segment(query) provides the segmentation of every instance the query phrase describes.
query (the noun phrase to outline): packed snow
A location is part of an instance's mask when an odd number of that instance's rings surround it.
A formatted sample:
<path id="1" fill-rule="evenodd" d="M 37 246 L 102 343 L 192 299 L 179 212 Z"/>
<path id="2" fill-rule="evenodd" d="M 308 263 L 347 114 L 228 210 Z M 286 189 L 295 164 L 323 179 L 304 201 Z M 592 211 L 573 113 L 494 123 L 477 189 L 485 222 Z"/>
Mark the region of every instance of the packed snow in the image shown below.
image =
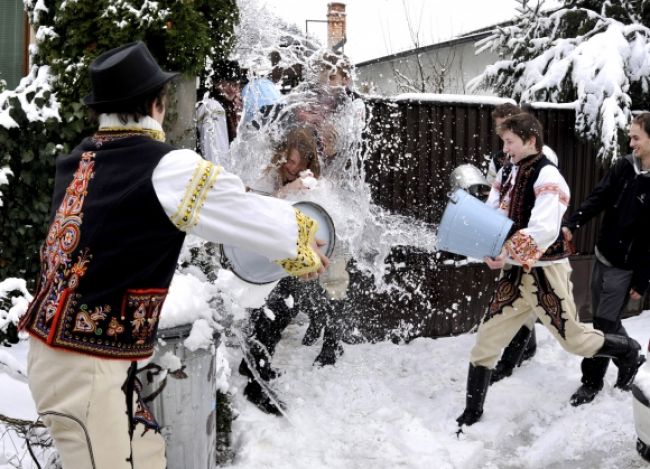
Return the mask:
<path id="1" fill-rule="evenodd" d="M 272 384 L 288 405 L 288 418 L 280 418 L 262 413 L 241 395 L 246 380 L 234 371 L 229 380 L 221 380 L 220 388 L 230 387 L 238 415 L 233 424 L 234 468 L 312 468 L 316 469 L 391 468 L 544 468 L 599 469 L 648 467 L 636 452 L 631 393 L 612 389 L 616 378 L 614 366 L 608 371 L 605 388 L 593 403 L 577 408 L 569 406 L 568 399 L 580 382 L 580 358 L 565 353 L 544 328 L 537 324 L 538 348 L 536 356 L 516 370 L 513 376 L 492 386 L 487 397 L 483 419 L 457 436 L 455 419 L 463 409 L 468 355 L 474 340 L 473 334 L 437 339 L 418 338 L 407 345 L 389 343 L 345 345 L 345 353 L 333 367 L 318 368 L 311 366 L 321 344 L 306 348 L 300 342 L 305 329 L 304 317 L 300 317 L 286 330 L 272 363 L 284 373 Z M 35 412 L 25 383 L 0 372 L 0 388 L 5 399 L 0 400 L 0 414 L 30 419 L 35 417 Z M 650 310 L 623 322 L 632 336 L 645 345 L 650 337 Z M 228 346 L 220 345 L 217 360 L 222 371 L 236 370 L 241 356 L 234 342 Z M 28 345 L 23 342 L 7 351 L 24 366 Z M 650 381 L 650 371 L 642 370 L 638 382 Z M 6 454 L 12 448 L 0 448 Z M 2 469 L 14 466 L 0 464 Z"/>

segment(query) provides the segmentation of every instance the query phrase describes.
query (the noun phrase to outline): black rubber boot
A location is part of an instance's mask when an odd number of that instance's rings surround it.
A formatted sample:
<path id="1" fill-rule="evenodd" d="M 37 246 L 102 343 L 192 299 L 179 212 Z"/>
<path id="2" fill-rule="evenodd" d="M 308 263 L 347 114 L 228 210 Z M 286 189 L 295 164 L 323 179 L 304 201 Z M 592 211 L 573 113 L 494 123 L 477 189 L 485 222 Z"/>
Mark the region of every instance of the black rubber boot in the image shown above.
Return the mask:
<path id="1" fill-rule="evenodd" d="M 263 380 L 268 381 L 275 379 L 280 375 L 279 371 L 272 366 L 270 362 L 271 358 L 272 358 L 268 352 L 253 339 L 250 343 L 250 359 L 254 360 L 254 364 L 257 372 Z M 254 378 L 255 376 L 250 370 L 246 360 L 241 360 L 238 373 L 249 378 Z"/>
<path id="2" fill-rule="evenodd" d="M 248 400 L 262 411 L 269 414 L 280 416 L 283 414 L 276 404 L 272 401 L 259 383 L 253 379 L 250 379 L 244 390 L 244 394 Z M 278 404 L 284 407 L 282 402 L 278 401 Z"/>
<path id="3" fill-rule="evenodd" d="M 615 387 L 626 391 L 630 390 L 633 383 L 638 370 L 641 366 L 646 360 L 646 357 L 640 354 L 637 359 L 630 364 L 617 363 L 618 367 L 618 373 L 617 380 L 615 384 Z"/>
<path id="4" fill-rule="evenodd" d="M 616 386 L 621 389 L 625 390 L 629 390 L 633 382 L 639 368 L 645 361 L 645 357 L 639 354 L 641 348 L 640 344 L 633 339 L 624 335 L 610 334 L 604 334 L 605 341 L 603 346 L 596 355 L 596 357 L 607 357 L 616 359 L 619 370 Z"/>
<path id="5" fill-rule="evenodd" d="M 522 326 L 510 343 L 504 350 L 501 358 L 497 364 L 491 376 L 491 383 L 499 381 L 511 375 L 515 367 L 520 365 L 523 360 L 524 355 L 533 332 L 525 326 Z"/>
<path id="6" fill-rule="evenodd" d="M 584 358 L 581 364 L 582 376 L 581 380 L 582 384 L 570 398 L 570 402 L 573 407 L 592 402 L 598 393 L 603 387 L 603 381 L 609 362 L 609 358 L 605 357 L 595 357 L 593 358 Z"/>
<path id="7" fill-rule="evenodd" d="M 335 365 L 337 358 L 343 355 L 344 351 L 341 345 L 336 341 L 326 339 L 321 350 L 319 354 L 314 361 L 314 365 L 322 367 L 322 366 Z"/>
<path id="8" fill-rule="evenodd" d="M 456 420 L 460 426 L 465 425 L 469 426 L 475 423 L 481 418 L 483 411 L 483 406 L 490 381 L 492 370 L 486 367 L 480 366 L 474 366 L 470 363 L 468 374 L 467 383 L 466 408 Z"/>
<path id="9" fill-rule="evenodd" d="M 534 357 L 536 353 L 537 347 L 536 335 L 535 328 L 534 324 L 533 327 L 530 331 L 530 335 L 521 360 L 519 366 L 524 361 L 528 360 Z"/>
<path id="10" fill-rule="evenodd" d="M 302 340 L 302 344 L 306 346 L 310 346 L 314 344 L 319 338 L 324 325 L 320 318 L 315 318 L 310 318 L 310 320 L 308 327 Z"/>
<path id="11" fill-rule="evenodd" d="M 337 358 L 344 354 L 344 350 L 340 344 L 341 340 L 341 326 L 339 322 L 333 319 L 334 314 L 330 316 L 325 326 L 323 336 L 323 346 L 321 351 L 314 361 L 314 365 L 320 366 L 335 365 Z M 330 306 L 335 307 L 339 306 L 341 302 L 330 301 Z"/>

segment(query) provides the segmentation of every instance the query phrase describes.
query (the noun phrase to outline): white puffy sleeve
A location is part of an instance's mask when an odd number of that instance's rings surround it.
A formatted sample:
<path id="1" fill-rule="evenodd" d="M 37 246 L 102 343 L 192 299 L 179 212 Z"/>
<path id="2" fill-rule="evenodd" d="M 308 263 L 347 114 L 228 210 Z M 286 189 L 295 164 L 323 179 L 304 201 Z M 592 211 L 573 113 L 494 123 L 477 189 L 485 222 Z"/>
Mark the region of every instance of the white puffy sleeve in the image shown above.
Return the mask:
<path id="1" fill-rule="evenodd" d="M 567 209 L 570 198 L 570 191 L 566 182 L 556 167 L 548 165 L 541 169 L 538 179 L 534 184 L 535 200 L 528 226 L 518 231 L 506 242 L 505 247 L 510 257 L 520 263 L 529 270 L 543 254 L 556 240 L 561 230 L 562 218 Z"/>
<path id="2" fill-rule="evenodd" d="M 320 259 L 310 246 L 317 228 L 316 222 L 295 209 L 288 203 L 280 199 L 247 193 L 241 180 L 221 167 L 204 160 L 196 153 L 190 150 L 174 150 L 163 157 L 153 172 L 152 181 L 157 196 L 165 212 L 178 229 L 214 242 L 235 245 L 261 254 L 279 263 L 292 275 L 300 275 L 317 270 L 320 266 Z"/>

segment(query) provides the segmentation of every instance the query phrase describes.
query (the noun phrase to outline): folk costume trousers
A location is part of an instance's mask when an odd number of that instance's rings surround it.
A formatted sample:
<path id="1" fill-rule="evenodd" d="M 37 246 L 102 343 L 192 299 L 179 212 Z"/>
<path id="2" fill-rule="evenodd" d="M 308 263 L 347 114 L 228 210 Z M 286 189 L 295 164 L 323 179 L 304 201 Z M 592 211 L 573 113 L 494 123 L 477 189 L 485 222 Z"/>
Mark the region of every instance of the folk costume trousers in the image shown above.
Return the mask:
<path id="1" fill-rule="evenodd" d="M 38 339 L 30 338 L 30 348 L 28 358 L 28 368 L 29 386 L 39 414 L 52 435 L 64 469 L 166 469 L 164 437 L 153 430 L 146 430 L 142 423 L 138 423 L 131 434 L 132 415 L 127 414 L 126 382 L 131 365 L 129 361 L 104 359 L 78 353 L 63 351 L 47 346 Z M 134 395 L 132 408 L 136 408 Z"/>
<path id="2" fill-rule="evenodd" d="M 494 368 L 503 348 L 507 346 L 522 326 L 530 321 L 530 316 L 532 312 L 551 333 L 566 351 L 584 357 L 593 357 L 602 347 L 604 343 L 603 334 L 589 325 L 581 323 L 578 318 L 572 292 L 573 288 L 570 278 L 571 270 L 569 263 L 565 262 L 533 268 L 530 273 L 525 273 L 521 267 L 508 265 L 503 269 L 497 282 L 496 289 L 487 312 L 479 326 L 475 344 L 471 352 L 470 361 L 472 365 Z"/>

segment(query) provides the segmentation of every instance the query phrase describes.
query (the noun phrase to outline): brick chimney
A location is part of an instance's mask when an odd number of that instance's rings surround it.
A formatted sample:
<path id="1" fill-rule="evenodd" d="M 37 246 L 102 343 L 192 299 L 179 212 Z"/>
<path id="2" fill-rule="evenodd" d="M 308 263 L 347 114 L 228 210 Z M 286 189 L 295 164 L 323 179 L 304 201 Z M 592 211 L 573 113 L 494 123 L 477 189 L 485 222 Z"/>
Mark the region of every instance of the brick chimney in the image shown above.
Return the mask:
<path id="1" fill-rule="evenodd" d="M 329 49 L 338 50 L 342 50 L 346 40 L 346 15 L 345 11 L 346 5 L 340 2 L 333 2 L 328 4 L 328 14 L 327 12 L 328 27 L 327 44 Z"/>

